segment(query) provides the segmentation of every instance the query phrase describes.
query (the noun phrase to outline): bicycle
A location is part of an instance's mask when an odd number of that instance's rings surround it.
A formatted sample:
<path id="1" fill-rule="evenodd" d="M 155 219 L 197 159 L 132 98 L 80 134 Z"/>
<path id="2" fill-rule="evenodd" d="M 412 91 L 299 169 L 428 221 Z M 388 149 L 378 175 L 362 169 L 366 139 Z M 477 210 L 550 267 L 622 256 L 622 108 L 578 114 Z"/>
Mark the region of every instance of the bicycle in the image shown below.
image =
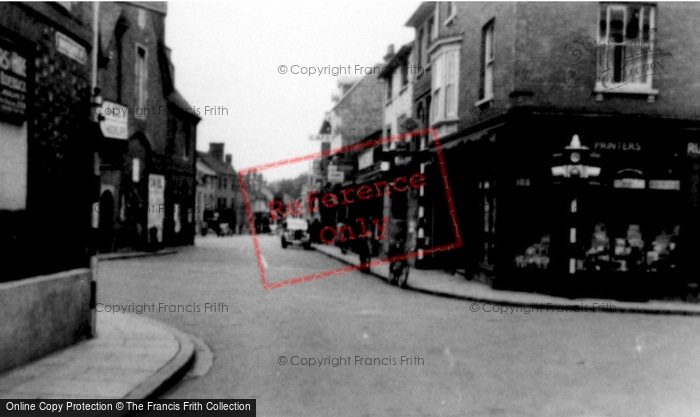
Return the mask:
<path id="1" fill-rule="evenodd" d="M 390 246 L 389 253 L 389 258 L 404 255 L 403 259 L 397 260 L 390 262 L 389 272 L 390 272 L 389 283 L 392 285 L 396 285 L 401 288 L 406 288 L 409 272 L 409 267 L 408 260 L 406 256 L 405 243 L 403 242 L 395 242 Z"/>

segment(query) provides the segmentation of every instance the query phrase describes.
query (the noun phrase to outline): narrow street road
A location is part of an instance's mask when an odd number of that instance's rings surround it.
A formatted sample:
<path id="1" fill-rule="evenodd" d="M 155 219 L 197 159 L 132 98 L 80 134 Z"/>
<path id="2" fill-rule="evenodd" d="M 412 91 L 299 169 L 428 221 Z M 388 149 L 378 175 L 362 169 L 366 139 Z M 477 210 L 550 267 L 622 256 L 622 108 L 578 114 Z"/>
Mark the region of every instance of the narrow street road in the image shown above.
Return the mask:
<path id="1" fill-rule="evenodd" d="M 503 314 L 470 310 L 471 302 L 440 298 L 395 288 L 375 278 L 356 272 L 267 291 L 262 289 L 250 236 L 237 236 L 226 238 L 199 238 L 196 247 L 183 248 L 177 255 L 105 262 L 99 265 L 98 302 L 108 304 L 200 305 L 200 312 L 154 312 L 145 314 L 205 340 L 214 353 L 214 365 L 206 376 L 183 381 L 166 394 L 167 398 L 227 399 L 257 398 L 258 416 L 518 416 L 549 417 L 647 416 L 692 417 L 700 413 L 700 322 L 699 318 L 605 313 L 518 312 Z M 293 248 L 281 249 L 278 237 L 262 236 L 260 242 L 271 282 L 342 267 L 340 263 L 314 251 Z M 328 362 L 312 367 L 297 365 L 304 358 L 345 358 L 338 368 Z M 227 305 L 228 312 L 204 312 L 205 303 Z M 385 358 L 384 364 L 362 365 L 355 358 Z M 420 357 L 412 364 L 400 363 L 402 357 Z"/>

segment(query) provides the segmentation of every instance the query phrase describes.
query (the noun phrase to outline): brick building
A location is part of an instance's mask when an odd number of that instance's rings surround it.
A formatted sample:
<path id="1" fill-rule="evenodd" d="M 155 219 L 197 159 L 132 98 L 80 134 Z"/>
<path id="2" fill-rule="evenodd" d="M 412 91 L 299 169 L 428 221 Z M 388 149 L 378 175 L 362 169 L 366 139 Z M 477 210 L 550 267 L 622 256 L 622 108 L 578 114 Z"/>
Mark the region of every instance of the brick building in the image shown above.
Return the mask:
<path id="1" fill-rule="evenodd" d="M 214 213 L 218 213 L 219 222 L 228 224 L 232 230 L 237 231 L 245 221 L 244 208 L 240 185 L 237 174 L 232 164 L 232 154 L 224 154 L 224 143 L 210 143 L 210 148 L 208 152 L 198 152 L 199 179 L 197 191 L 197 213 L 200 218 L 200 227 L 213 217 Z"/>
<path id="2" fill-rule="evenodd" d="M 358 80 L 338 80 L 338 96 L 334 97 L 335 104 L 328 113 L 326 126 L 325 121 L 321 131 L 329 130 L 330 146 L 324 145 L 331 150 L 337 149 L 362 142 L 381 138 L 383 121 L 383 82 L 374 74 L 368 74 Z M 325 184 L 320 188 L 319 193 L 336 192 L 340 189 L 370 181 L 380 175 L 379 166 L 380 146 L 363 151 L 349 151 L 326 157 L 321 164 L 326 178 Z M 373 199 L 348 205 L 329 208 L 321 207 L 320 213 L 322 226 L 335 226 L 339 221 L 356 227 L 355 219 L 361 216 L 368 218 L 381 218 L 383 214 L 383 199 Z M 381 68 L 382 64 L 377 64 L 374 68 Z"/>
<path id="3" fill-rule="evenodd" d="M 385 70 L 379 76 L 384 85 L 383 123 L 384 127 L 382 137 L 389 137 L 409 132 L 417 127 L 417 123 L 413 117 L 413 91 L 414 79 L 423 70 L 415 65 L 412 53 L 413 49 L 413 42 L 401 47 L 398 51 L 394 53 L 394 46 L 390 45 L 385 60 Z M 418 207 L 417 202 L 418 194 L 417 190 L 409 189 L 408 191 L 384 196 L 384 216 L 391 219 L 386 233 L 389 238 L 382 242 L 384 252 L 388 253 L 390 243 L 399 240 L 407 242 L 409 248 L 414 248 L 416 244 L 417 233 Z M 411 138 L 400 141 L 393 141 L 383 144 L 384 159 L 386 164 L 385 168 L 392 171 L 388 178 L 395 178 L 406 175 L 411 175 L 418 172 L 418 160 L 414 158 L 408 163 L 403 166 L 397 165 L 397 149 L 406 152 L 417 152 L 420 138 L 416 135 Z"/>
<path id="4" fill-rule="evenodd" d="M 97 83 L 104 101 L 100 111 L 101 131 L 94 140 L 99 144 L 100 170 L 99 241 L 100 252 L 131 248 L 150 248 L 166 245 L 192 244 L 195 232 L 194 215 L 196 163 L 196 126 L 200 118 L 189 110 L 190 106 L 175 87 L 174 69 L 170 59 L 170 50 L 165 44 L 166 2 L 132 2 L 128 3 L 99 3 L 99 51 Z M 94 3 L 76 3 L 72 14 L 88 23 L 92 16 Z"/>
<path id="5" fill-rule="evenodd" d="M 95 323 L 82 307 L 91 303 L 90 238 L 91 202 L 97 198 L 97 180 L 93 173 L 93 153 L 95 148 L 90 136 L 96 127 L 90 121 L 90 72 L 91 30 L 72 17 L 69 10 L 57 3 L 16 3 L 0 3 L 0 183 L 0 250 L 3 262 L 0 278 L 0 372 L 40 357 L 89 336 Z"/>
<path id="6" fill-rule="evenodd" d="M 416 62 L 426 64 L 426 73 L 415 81 L 414 104 L 421 125 L 439 130 L 464 244 L 460 249 L 425 259 L 424 266 L 465 269 L 470 273 L 491 275 L 498 285 L 549 289 L 558 284 L 590 294 L 610 290 L 618 294 L 681 291 L 699 275 L 691 254 L 698 250 L 699 168 L 696 149 L 700 120 L 696 68 L 700 62 L 700 45 L 681 29 L 692 30 L 700 17 L 700 7 L 690 3 L 489 3 L 425 2 L 406 23 L 416 29 Z M 443 192 L 431 189 L 419 203 L 424 209 L 424 248 L 454 241 Z M 438 175 L 435 162 L 424 165 L 426 172 Z M 423 146 L 435 152 L 435 144 L 425 137 Z"/>

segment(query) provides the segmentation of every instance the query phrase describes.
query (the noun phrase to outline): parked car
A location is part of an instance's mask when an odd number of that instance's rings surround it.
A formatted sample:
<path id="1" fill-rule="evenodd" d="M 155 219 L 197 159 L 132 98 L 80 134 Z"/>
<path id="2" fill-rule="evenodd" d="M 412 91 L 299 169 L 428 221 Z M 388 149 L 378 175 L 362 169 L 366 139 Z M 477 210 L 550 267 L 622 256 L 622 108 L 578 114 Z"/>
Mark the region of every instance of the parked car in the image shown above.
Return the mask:
<path id="1" fill-rule="evenodd" d="M 282 248 L 286 248 L 290 244 L 294 245 L 294 244 L 303 246 L 304 249 L 310 249 L 311 245 L 311 237 L 309 231 L 309 225 L 306 220 L 298 219 L 288 219 L 283 222 L 281 227 L 282 229 L 281 242 Z"/>

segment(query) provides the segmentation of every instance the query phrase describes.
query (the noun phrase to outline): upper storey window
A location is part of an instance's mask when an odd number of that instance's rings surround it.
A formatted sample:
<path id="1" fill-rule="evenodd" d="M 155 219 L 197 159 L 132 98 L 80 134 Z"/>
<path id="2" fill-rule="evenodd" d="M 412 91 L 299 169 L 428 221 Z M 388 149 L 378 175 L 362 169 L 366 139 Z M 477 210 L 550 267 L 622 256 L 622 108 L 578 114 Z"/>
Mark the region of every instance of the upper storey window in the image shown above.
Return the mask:
<path id="1" fill-rule="evenodd" d="M 597 57 L 597 80 L 605 90 L 650 90 L 655 66 L 654 55 L 655 15 L 655 7 L 650 5 L 628 4 L 601 4 Z"/>

